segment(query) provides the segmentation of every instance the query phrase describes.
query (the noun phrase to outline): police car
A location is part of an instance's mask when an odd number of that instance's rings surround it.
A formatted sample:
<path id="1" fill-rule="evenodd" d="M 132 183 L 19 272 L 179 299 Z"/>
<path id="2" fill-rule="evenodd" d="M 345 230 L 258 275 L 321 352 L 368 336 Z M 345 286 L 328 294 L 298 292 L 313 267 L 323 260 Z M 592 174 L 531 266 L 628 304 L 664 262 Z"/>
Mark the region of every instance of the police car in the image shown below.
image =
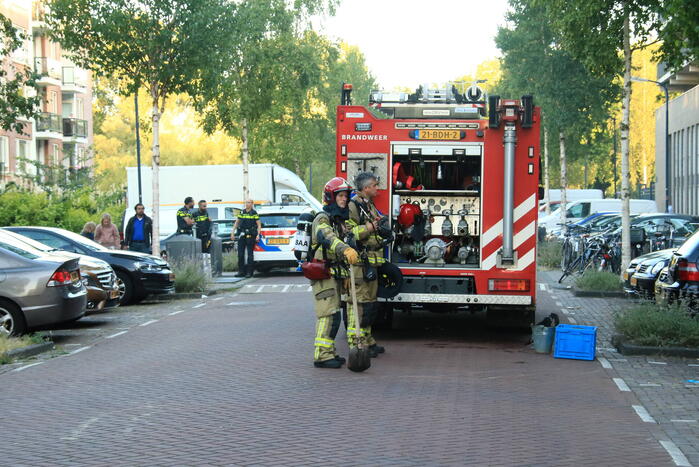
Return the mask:
<path id="1" fill-rule="evenodd" d="M 296 234 L 299 217 L 303 212 L 312 212 L 312 208 L 305 204 L 299 203 L 285 204 L 263 205 L 255 208 L 260 217 L 261 227 L 260 238 L 254 248 L 254 254 L 255 270 L 265 274 L 274 268 L 297 268 L 298 262 L 294 254 L 294 238 Z"/>

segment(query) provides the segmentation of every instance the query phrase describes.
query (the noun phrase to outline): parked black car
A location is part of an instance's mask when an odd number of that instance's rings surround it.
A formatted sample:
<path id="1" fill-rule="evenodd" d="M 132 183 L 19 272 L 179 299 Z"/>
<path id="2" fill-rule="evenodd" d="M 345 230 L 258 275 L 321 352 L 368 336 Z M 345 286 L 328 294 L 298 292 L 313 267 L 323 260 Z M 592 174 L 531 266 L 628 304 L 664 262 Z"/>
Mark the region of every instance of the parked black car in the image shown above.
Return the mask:
<path id="1" fill-rule="evenodd" d="M 678 214 L 656 213 L 639 215 L 631 221 L 631 228 L 636 229 L 642 229 L 645 240 L 647 242 L 646 249 L 655 250 L 669 248 L 676 248 L 682 245 L 687 238 L 696 230 L 692 224 L 699 223 L 699 218 L 694 216 L 684 215 Z"/>
<path id="2" fill-rule="evenodd" d="M 673 255 L 668 266 L 668 270 L 666 279 L 659 283 L 659 287 L 663 301 L 670 303 L 674 302 L 678 300 L 685 304 L 693 311 L 697 311 L 699 308 L 697 301 L 699 294 L 699 231 L 693 234 Z"/>
<path id="3" fill-rule="evenodd" d="M 19 233 L 54 248 L 95 257 L 106 261 L 114 270 L 119 281 L 120 295 L 120 301 L 122 305 L 139 302 L 150 294 L 163 294 L 174 293 L 174 275 L 167 262 L 157 257 L 151 255 L 129 251 L 108 249 L 95 242 L 75 233 L 63 229 L 47 227 L 6 227 L 6 229 Z"/>
<path id="4" fill-rule="evenodd" d="M 672 256 L 675 249 L 665 249 L 645 254 L 633 259 L 628 268 L 624 274 L 624 290 L 631 295 L 636 295 L 645 298 L 652 299 L 655 294 L 655 282 L 663 268 L 667 266 Z"/>

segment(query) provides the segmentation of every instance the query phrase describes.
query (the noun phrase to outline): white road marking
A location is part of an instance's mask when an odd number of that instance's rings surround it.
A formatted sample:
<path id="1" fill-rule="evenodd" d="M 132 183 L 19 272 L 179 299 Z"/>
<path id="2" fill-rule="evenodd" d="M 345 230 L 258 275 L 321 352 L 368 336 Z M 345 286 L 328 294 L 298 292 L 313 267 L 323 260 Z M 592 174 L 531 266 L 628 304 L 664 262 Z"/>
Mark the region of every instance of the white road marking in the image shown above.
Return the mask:
<path id="1" fill-rule="evenodd" d="M 260 292 L 264 289 L 265 285 L 260 285 L 258 289 L 257 289 L 255 293 L 262 293 Z"/>
<path id="2" fill-rule="evenodd" d="M 622 378 L 613 378 L 614 383 L 615 383 L 620 391 L 625 392 L 630 392 L 630 389 L 626 383 Z"/>
<path id="3" fill-rule="evenodd" d="M 680 467 L 691 467 L 691 465 L 686 457 L 676 445 L 671 441 L 660 441 L 660 443 L 670 456 L 675 464 Z"/>
<path id="4" fill-rule="evenodd" d="M 218 301 L 223 299 L 225 297 L 215 297 L 217 298 L 212 298 L 211 301 Z"/>
<path id="5" fill-rule="evenodd" d="M 629 360 L 625 359 L 616 358 L 614 359 L 608 359 L 611 361 L 623 362 L 627 362 Z"/>
<path id="6" fill-rule="evenodd" d="M 650 423 L 656 423 L 655 419 L 648 413 L 644 406 L 640 405 L 633 405 L 632 407 L 643 422 Z"/>
<path id="7" fill-rule="evenodd" d="M 185 312 L 184 311 L 186 310 L 178 310 L 173 312 L 172 312 L 167 315 L 172 316 Z"/>
<path id="8" fill-rule="evenodd" d="M 699 367 L 699 364 L 688 364 L 688 366 L 693 367 Z"/>
<path id="9" fill-rule="evenodd" d="M 638 385 L 642 387 L 661 387 L 661 384 L 653 383 L 642 383 Z"/>
<path id="10" fill-rule="evenodd" d="M 546 289 L 546 284 L 542 283 L 540 283 L 539 286 L 540 290 L 545 291 Z"/>
<path id="11" fill-rule="evenodd" d="M 667 365 L 667 363 L 665 362 L 651 361 L 646 362 L 650 364 L 663 365 Z"/>
<path id="12" fill-rule="evenodd" d="M 38 362 L 34 363 L 22 366 L 14 369 L 13 372 L 17 372 L 22 371 L 28 368 L 42 364 L 44 362 Z"/>
<path id="13" fill-rule="evenodd" d="M 312 290 L 312 286 L 308 286 L 306 290 L 307 292 L 311 292 Z"/>
<path id="14" fill-rule="evenodd" d="M 125 330 L 105 337 L 108 339 L 111 339 L 122 335 L 127 333 L 129 331 Z"/>
<path id="15" fill-rule="evenodd" d="M 284 293 L 288 291 L 288 290 L 291 286 L 292 285 L 288 284 L 286 285 L 285 285 L 282 291 L 282 293 Z"/>
<path id="16" fill-rule="evenodd" d="M 556 301 L 555 304 L 557 307 L 562 308 L 563 308 L 563 304 L 559 301 Z"/>
<path id="17" fill-rule="evenodd" d="M 697 420 L 689 419 L 680 419 L 674 420 L 674 419 L 670 421 L 676 423 L 697 423 Z"/>
<path id="18" fill-rule="evenodd" d="M 610 363 L 607 359 L 603 357 L 599 357 L 598 360 L 602 367 L 606 369 L 612 369 L 612 365 Z"/>
<path id="19" fill-rule="evenodd" d="M 80 435 L 86 430 L 93 424 L 99 420 L 96 416 L 95 418 L 91 418 L 85 422 L 80 425 L 77 429 L 71 432 L 71 436 L 63 437 L 60 439 L 65 440 L 75 440 L 79 439 Z"/>
<path id="20" fill-rule="evenodd" d="M 90 346 L 84 346 L 69 353 L 69 355 L 73 355 L 86 350 L 92 347 Z"/>
<path id="21" fill-rule="evenodd" d="M 568 317 L 568 321 L 572 324 L 577 324 L 577 321 L 572 317 Z"/>
<path id="22" fill-rule="evenodd" d="M 193 309 L 200 308 L 206 305 L 206 303 L 201 303 L 192 307 Z"/>
<path id="23" fill-rule="evenodd" d="M 142 327 L 144 327 L 154 323 L 158 321 L 159 320 L 155 319 L 146 322 L 142 324 L 139 325 Z"/>

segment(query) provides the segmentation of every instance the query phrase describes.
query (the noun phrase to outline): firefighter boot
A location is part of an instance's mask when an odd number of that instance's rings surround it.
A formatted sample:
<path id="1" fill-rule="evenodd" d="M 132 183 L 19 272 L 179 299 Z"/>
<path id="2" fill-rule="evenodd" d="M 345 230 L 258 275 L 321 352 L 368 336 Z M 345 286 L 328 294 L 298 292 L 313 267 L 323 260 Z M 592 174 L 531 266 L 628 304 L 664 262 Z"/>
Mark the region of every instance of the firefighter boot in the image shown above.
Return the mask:
<path id="1" fill-rule="evenodd" d="M 314 366 L 317 368 L 327 368 L 338 369 L 342 367 L 343 363 L 337 359 L 333 358 L 334 359 L 327 360 L 320 362 L 314 362 Z"/>

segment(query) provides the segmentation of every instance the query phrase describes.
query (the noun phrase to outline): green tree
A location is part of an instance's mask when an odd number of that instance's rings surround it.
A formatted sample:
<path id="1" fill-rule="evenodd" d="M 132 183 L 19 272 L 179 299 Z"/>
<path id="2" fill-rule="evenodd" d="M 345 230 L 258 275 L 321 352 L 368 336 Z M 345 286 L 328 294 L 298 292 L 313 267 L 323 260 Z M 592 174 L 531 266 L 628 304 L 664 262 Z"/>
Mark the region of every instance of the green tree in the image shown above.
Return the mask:
<path id="1" fill-rule="evenodd" d="M 37 75 L 29 69 L 25 70 L 17 69 L 11 62 L 9 58 L 16 50 L 20 49 L 27 38 L 16 29 L 8 18 L 0 13 L 0 129 L 7 131 L 13 131 L 23 134 L 25 123 L 17 121 L 21 118 L 37 118 L 40 101 L 38 96 L 25 96 L 25 88 L 34 86 Z"/>
<path id="2" fill-rule="evenodd" d="M 242 142 L 243 189 L 246 199 L 248 194 L 249 130 L 254 128 L 267 116 L 273 120 L 297 121 L 299 112 L 309 113 L 307 93 L 315 84 L 320 82 L 329 51 L 325 46 L 313 42 L 317 37 L 304 26 L 310 15 L 333 7 L 324 0 L 296 0 L 293 4 L 280 0 L 245 0 L 237 3 L 238 28 L 230 46 L 236 52 L 230 54 L 223 77 L 217 72 L 212 75 L 210 69 L 202 81 L 203 89 L 198 105 L 205 115 L 203 125 L 208 132 L 220 128 L 232 135 L 240 137 Z M 275 115 L 270 113 L 273 109 L 277 111 Z"/>
<path id="3" fill-rule="evenodd" d="M 655 33 L 660 29 L 661 20 L 659 14 L 661 7 L 661 0 L 588 0 L 584 2 L 570 2 L 566 0 L 535 0 L 545 8 L 563 47 L 583 63 L 590 72 L 601 77 L 612 79 L 623 72 L 622 113 L 620 128 L 622 220 L 622 271 L 631 260 L 630 227 L 630 169 L 629 158 L 630 146 L 629 142 L 631 87 L 632 55 L 634 51 L 645 48 L 656 41 Z"/>
<path id="4" fill-rule="evenodd" d="M 658 55 L 659 59 L 667 64 L 672 69 L 677 69 L 699 58 L 699 10 L 694 0 L 665 0 L 659 6 L 659 16 L 666 20 L 659 23 L 659 36 L 662 41 Z"/>
<path id="5" fill-rule="evenodd" d="M 503 53 L 502 64 L 503 76 L 495 90 L 505 96 L 514 96 L 522 94 L 533 94 L 536 102 L 543 110 L 545 172 L 548 173 L 548 135 L 558 135 L 560 168 L 560 183 L 562 191 L 562 203 L 566 202 L 565 189 L 568 185 L 567 158 L 569 154 L 580 157 L 583 151 L 588 158 L 589 145 L 580 142 L 591 141 L 594 131 L 602 126 L 608 117 L 611 105 L 618 95 L 618 88 L 610 78 L 595 76 L 561 46 L 553 28 L 547 10 L 532 0 L 510 0 L 511 9 L 507 17 L 512 27 L 499 28 L 496 43 Z M 561 215 L 563 222 L 566 213 L 562 210 Z"/>
<path id="6" fill-rule="evenodd" d="M 71 51 L 74 61 L 99 75 L 119 78 L 122 94 L 131 95 L 142 86 L 148 89 L 151 102 L 153 189 L 153 252 L 159 254 L 159 221 L 158 217 L 160 148 L 159 125 L 168 97 L 179 92 L 194 95 L 202 91 L 203 76 L 205 69 L 208 76 L 221 76 L 224 70 L 220 67 L 236 52 L 229 47 L 236 28 L 240 26 L 236 14 L 237 4 L 226 0 L 48 0 L 50 14 L 49 20 L 53 36 L 66 49 Z"/>

